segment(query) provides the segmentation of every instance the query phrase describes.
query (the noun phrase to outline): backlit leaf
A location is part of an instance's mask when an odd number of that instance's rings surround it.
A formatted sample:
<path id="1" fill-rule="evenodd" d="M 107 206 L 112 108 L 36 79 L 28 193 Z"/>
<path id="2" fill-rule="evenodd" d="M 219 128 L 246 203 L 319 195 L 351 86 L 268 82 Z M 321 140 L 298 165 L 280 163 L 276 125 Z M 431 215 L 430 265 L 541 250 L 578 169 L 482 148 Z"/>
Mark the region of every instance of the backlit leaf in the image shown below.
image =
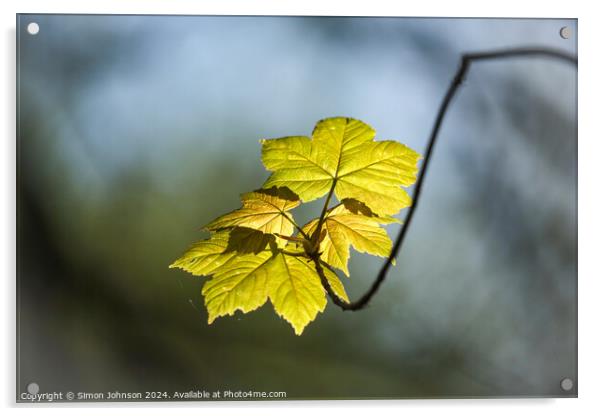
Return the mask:
<path id="1" fill-rule="evenodd" d="M 362 215 L 368 217 L 381 224 L 401 223 L 401 221 L 393 216 L 385 215 L 378 215 L 373 212 L 370 208 L 363 203 L 355 199 L 347 198 L 340 202 L 345 206 L 345 208 L 350 212 L 358 215 Z"/>
<path id="2" fill-rule="evenodd" d="M 267 249 L 270 243 L 274 242 L 274 236 L 265 234 L 259 231 L 247 228 L 242 227 L 229 230 L 223 230 L 211 235 L 210 238 L 194 243 L 182 256 L 169 266 L 171 268 L 179 268 L 188 272 L 194 275 L 211 275 L 238 255 L 245 254 L 255 254 Z"/>
<path id="3" fill-rule="evenodd" d="M 334 271 L 330 270 L 329 266 L 323 263 L 323 270 L 327 280 L 334 293 L 341 299 L 347 302 L 349 302 L 348 296 L 342 283 Z"/>
<path id="4" fill-rule="evenodd" d="M 373 212 L 383 215 L 393 215 L 403 208 L 411 205 L 411 199 L 402 186 L 409 186 L 415 183 L 419 154 L 403 144 L 392 141 L 374 141 L 375 131 L 369 126 L 361 121 L 349 118 L 338 117 L 323 120 L 317 123 L 311 138 L 297 136 L 266 140 L 262 140 L 262 159 L 265 167 L 273 172 L 263 187 L 281 186 L 290 188 L 305 202 L 313 200 L 325 195 L 334 183 L 334 193 L 338 199 L 353 198 L 364 202 Z"/>
<path id="5" fill-rule="evenodd" d="M 245 193 L 241 197 L 243 207 L 220 217 L 208 224 L 205 228 L 209 230 L 215 230 L 233 227 L 246 227 L 258 230 L 268 234 L 279 234 L 290 236 L 294 229 L 292 214 L 286 212 L 296 207 L 300 204 L 299 197 L 288 189 L 275 187 L 270 189 L 264 189 L 253 192 Z"/>
<path id="6" fill-rule="evenodd" d="M 306 325 L 315 319 L 318 312 L 322 312 L 326 305 L 326 296 L 319 277 L 307 259 L 279 254 L 271 260 L 269 287 L 269 297 L 276 312 L 292 325 L 296 334 L 300 336 Z"/>
<path id="7" fill-rule="evenodd" d="M 322 268 L 324 271 L 325 276 L 334 292 L 338 297 L 348 302 L 349 302 L 348 296 L 342 283 L 334 271 L 331 271 L 330 264 L 329 266 L 326 262 L 322 262 Z M 290 253 L 294 256 L 298 256 L 304 254 L 304 250 L 302 246 L 298 244 L 290 243 L 286 246 L 285 251 L 286 253 Z M 303 257 L 303 260 L 313 272 L 317 273 L 313 264 L 309 259 Z"/>
<path id="8" fill-rule="evenodd" d="M 230 231 L 222 231 L 212 235 L 209 239 L 204 240 L 194 243 L 182 256 L 169 266 L 171 268 L 179 268 L 197 276 L 206 275 L 210 275 L 238 254 L 233 250 L 227 251 L 230 235 Z"/>
<path id="9" fill-rule="evenodd" d="M 240 310 L 244 313 L 252 311 L 263 305 L 267 301 L 268 289 L 267 283 L 270 270 L 270 261 L 273 255 L 269 249 L 256 254 L 238 255 L 216 271 L 212 278 L 203 285 L 202 293 L 205 298 L 205 304 L 209 315 L 207 320 L 211 324 L 218 316 L 233 315 L 236 310 Z"/>
<path id="10" fill-rule="evenodd" d="M 257 230 L 245 227 L 237 227 L 229 230 L 230 233 L 227 246 L 226 251 L 235 251 L 242 254 L 251 253 L 258 253 L 266 249 L 270 244 L 275 242 L 275 237 L 270 234 L 266 234 Z"/>
<path id="11" fill-rule="evenodd" d="M 350 254 L 349 248 L 351 244 L 357 251 L 387 258 L 391 250 L 392 244 L 385 230 L 379 226 L 379 222 L 383 221 L 387 222 L 392 221 L 388 218 L 372 217 L 357 214 L 348 209 L 345 204 L 341 204 L 329 212 L 325 218 L 323 225 L 326 234 L 320 244 L 320 249 L 323 258 L 328 264 L 341 270 L 348 276 L 348 261 Z M 309 234 L 313 234 L 318 224 L 318 218 L 303 226 L 303 230 Z"/>

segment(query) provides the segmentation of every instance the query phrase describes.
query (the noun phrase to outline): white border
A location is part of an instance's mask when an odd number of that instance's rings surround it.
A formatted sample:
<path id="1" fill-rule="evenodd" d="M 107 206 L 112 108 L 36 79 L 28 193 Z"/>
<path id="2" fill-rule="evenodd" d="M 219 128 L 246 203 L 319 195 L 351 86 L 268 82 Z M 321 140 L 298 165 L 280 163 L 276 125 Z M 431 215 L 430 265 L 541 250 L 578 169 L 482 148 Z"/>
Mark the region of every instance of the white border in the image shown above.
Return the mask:
<path id="1" fill-rule="evenodd" d="M 0 169 L 1 173 L 0 190 L 2 197 L 0 220 L 2 235 L 0 250 L 0 264 L 4 269 L 2 295 L 2 374 L 0 378 L 0 403 L 11 412 L 17 407 L 26 407 L 26 412 L 33 411 L 32 407 L 15 405 L 15 135 L 15 13 L 100 13 L 123 14 L 237 14 L 258 15 L 265 14 L 306 15 L 482 17 L 566 17 L 579 19 L 579 283 L 579 399 L 457 400 L 367 401 L 250 403 L 86 404 L 86 412 L 102 414 L 109 408 L 125 407 L 146 414 L 163 414 L 166 407 L 197 414 L 201 412 L 222 413 L 244 412 L 244 416 L 272 412 L 299 414 L 318 411 L 344 411 L 349 414 L 364 414 L 373 408 L 379 412 L 395 414 L 414 412 L 457 414 L 480 414 L 505 415 L 510 412 L 527 411 L 531 414 L 567 415 L 574 412 L 589 414 L 593 409 L 600 408 L 598 397 L 602 378 L 600 362 L 601 353 L 599 322 L 602 273 L 599 265 L 602 206 L 600 164 L 602 135 L 596 122 L 601 116 L 599 76 L 602 72 L 599 49 L 601 17 L 592 6 L 570 0 L 562 1 L 531 2 L 510 0 L 491 2 L 458 0 L 450 1 L 389 1 L 375 0 L 356 2 L 347 1 L 307 0 L 295 2 L 280 0 L 231 1 L 169 0 L 53 1 L 5 1 L 0 2 L 2 27 L 1 79 L 3 92 L 0 115 L 5 134 L 2 141 Z M 65 405 L 44 406 L 44 411 L 59 414 L 82 411 L 75 406 Z"/>

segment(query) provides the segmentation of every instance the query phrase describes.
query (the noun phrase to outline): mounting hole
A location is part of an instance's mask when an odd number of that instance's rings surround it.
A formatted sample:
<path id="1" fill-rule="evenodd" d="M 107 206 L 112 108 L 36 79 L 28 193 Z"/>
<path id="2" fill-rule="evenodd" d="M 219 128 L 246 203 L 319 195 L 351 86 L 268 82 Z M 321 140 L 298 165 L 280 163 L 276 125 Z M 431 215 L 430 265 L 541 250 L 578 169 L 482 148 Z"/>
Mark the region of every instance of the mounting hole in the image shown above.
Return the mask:
<path id="1" fill-rule="evenodd" d="M 27 392 L 33 395 L 37 394 L 39 391 L 39 386 L 37 383 L 33 382 L 27 385 Z"/>
<path id="2" fill-rule="evenodd" d="M 569 392 L 567 391 L 571 391 L 573 388 L 573 383 L 572 379 L 568 378 L 564 378 L 561 382 L 560 385 L 563 390 Z"/>
<path id="3" fill-rule="evenodd" d="M 560 29 L 559 33 L 562 39 L 569 39 L 571 35 L 571 31 L 569 27 L 565 26 Z"/>
<path id="4" fill-rule="evenodd" d="M 38 24 L 34 22 L 32 22 L 27 25 L 27 32 L 32 35 L 34 35 L 38 34 L 40 29 Z"/>

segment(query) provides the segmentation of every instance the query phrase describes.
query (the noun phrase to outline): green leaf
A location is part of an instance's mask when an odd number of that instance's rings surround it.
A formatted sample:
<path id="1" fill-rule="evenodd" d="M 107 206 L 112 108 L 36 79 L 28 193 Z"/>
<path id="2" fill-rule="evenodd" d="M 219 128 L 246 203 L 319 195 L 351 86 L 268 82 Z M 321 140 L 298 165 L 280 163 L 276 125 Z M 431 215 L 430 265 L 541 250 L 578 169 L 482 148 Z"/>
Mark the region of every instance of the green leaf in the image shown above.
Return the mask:
<path id="1" fill-rule="evenodd" d="M 212 235 L 209 239 L 203 240 L 195 243 L 179 258 L 168 267 L 173 268 L 179 268 L 192 274 L 197 276 L 210 275 L 237 255 L 234 249 L 227 250 L 230 237 L 230 231 L 222 231 Z"/>
<path id="2" fill-rule="evenodd" d="M 262 140 L 262 159 L 265 167 L 273 172 L 264 185 L 267 188 L 274 186 L 287 187 L 297 194 L 306 202 L 324 196 L 335 183 L 334 193 L 338 199 L 352 198 L 362 201 L 373 211 L 382 215 L 393 215 L 403 208 L 411 205 L 411 198 L 400 186 L 410 186 L 415 182 L 420 155 L 405 145 L 392 141 L 374 142 L 375 131 L 369 126 L 361 121 L 349 118 L 336 117 L 323 120 L 317 123 L 311 138 L 297 136 L 266 140 Z"/>
<path id="3" fill-rule="evenodd" d="M 341 299 L 347 302 L 349 302 L 348 296 L 342 283 L 334 271 L 332 271 L 327 263 L 323 262 L 322 261 L 324 274 L 330 286 L 335 294 Z"/>
<path id="4" fill-rule="evenodd" d="M 312 262 L 308 258 L 285 255 L 263 243 L 262 233 L 255 230 L 235 228 L 231 230 L 221 231 L 213 235 L 208 239 L 196 243 L 179 259 L 170 266 L 181 268 L 195 275 L 214 275 L 203 286 L 202 293 L 208 313 L 209 325 L 220 316 L 233 315 L 238 309 L 244 313 L 252 311 L 265 304 L 269 296 L 277 313 L 292 325 L 299 336 L 306 325 L 314 319 L 318 312 L 323 311 L 326 303 L 325 292 Z M 348 302 L 348 297 L 342 284 L 335 273 L 325 268 L 325 275 L 336 295 Z M 287 248 L 301 256 L 303 252 L 296 249 L 294 244 L 289 244 Z M 263 246 L 259 252 L 255 250 Z"/>
<path id="5" fill-rule="evenodd" d="M 179 258 L 168 267 L 173 268 L 179 268 L 192 274 L 200 276 L 205 275 L 210 275 L 214 273 L 238 255 L 245 254 L 256 254 L 266 250 L 268 246 L 276 239 L 271 235 L 267 235 L 259 231 L 243 227 L 240 227 L 229 230 L 223 230 L 211 235 L 210 238 L 195 243 Z"/>
<path id="6" fill-rule="evenodd" d="M 380 227 L 379 223 L 392 222 L 396 220 L 388 217 L 368 216 L 354 213 L 351 209 L 362 207 L 356 202 L 348 201 L 348 204 L 341 204 L 328 212 L 323 223 L 323 229 L 326 233 L 320 244 L 320 249 L 322 256 L 328 264 L 341 270 L 349 277 L 348 260 L 350 256 L 350 244 L 359 252 L 385 257 L 390 254 L 392 243 L 384 229 Z M 304 226 L 303 230 L 308 234 L 313 234 L 318 224 L 318 219 L 314 219 Z M 364 213 L 371 213 L 364 210 Z"/>
<path id="7" fill-rule="evenodd" d="M 271 270 L 269 282 L 269 297 L 277 314 L 281 316 L 292 325 L 296 334 L 300 336 L 308 323 L 314 320 L 318 312 L 322 312 L 326 305 L 326 296 L 319 277 L 307 259 L 279 254 L 271 262 Z"/>
<path id="8" fill-rule="evenodd" d="M 264 189 L 253 192 L 245 193 L 241 197 L 243 207 L 220 217 L 208 224 L 205 228 L 212 231 L 226 228 L 237 227 L 248 227 L 262 232 L 268 234 L 279 234 L 290 236 L 294 230 L 293 219 L 292 215 L 286 212 L 296 207 L 300 204 L 299 197 L 288 189 L 274 187 L 270 189 Z"/>
<path id="9" fill-rule="evenodd" d="M 375 213 L 367 206 L 363 203 L 355 199 L 349 198 L 341 200 L 341 204 L 346 208 L 346 210 L 354 214 L 361 215 L 369 218 L 380 224 L 402 223 L 399 219 L 389 215 L 378 215 Z M 337 207 L 332 207 L 329 211 L 333 211 L 331 210 Z"/>
<path id="10" fill-rule="evenodd" d="M 202 289 L 202 293 L 205 298 L 205 303 L 208 313 L 208 320 L 210 325 L 218 316 L 233 315 L 235 311 L 240 310 L 245 313 L 255 310 L 267 301 L 268 291 L 267 283 L 271 268 L 270 263 L 273 255 L 271 251 L 266 250 L 257 254 L 238 255 L 218 269 L 211 279 L 206 282 Z"/>
<path id="11" fill-rule="evenodd" d="M 274 236 L 270 234 L 266 234 L 257 230 L 245 227 L 237 227 L 229 230 L 230 233 L 226 250 L 226 252 L 233 251 L 245 254 L 246 253 L 259 253 L 263 251 L 276 240 Z"/>
<path id="12" fill-rule="evenodd" d="M 177 267 L 196 275 L 214 275 L 204 285 L 202 291 L 208 313 L 208 320 L 210 324 L 219 316 L 232 315 L 237 309 L 245 313 L 254 310 L 265 303 L 267 299 L 267 288 L 266 283 L 268 266 L 265 264 L 272 258 L 273 254 L 269 245 L 274 242 L 274 237 L 252 229 L 241 227 L 215 233 L 208 239 L 196 243 L 181 257 L 169 267 Z"/>

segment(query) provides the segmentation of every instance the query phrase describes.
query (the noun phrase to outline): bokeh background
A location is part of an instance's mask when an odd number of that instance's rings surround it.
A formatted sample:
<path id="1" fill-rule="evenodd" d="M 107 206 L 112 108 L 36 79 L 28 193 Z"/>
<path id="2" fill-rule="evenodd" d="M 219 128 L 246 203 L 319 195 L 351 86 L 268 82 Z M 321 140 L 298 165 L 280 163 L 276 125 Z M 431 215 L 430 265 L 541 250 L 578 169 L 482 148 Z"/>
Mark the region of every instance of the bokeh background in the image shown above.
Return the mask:
<path id="1" fill-rule="evenodd" d="M 572 66 L 544 58 L 519 59 L 475 64 L 445 120 L 419 207 L 395 268 L 367 309 L 357 313 L 343 312 L 332 304 L 298 337 L 268 304 L 253 313 L 220 319 L 209 327 L 200 290 L 205 279 L 166 267 L 194 241 L 207 237 L 200 228 L 218 215 L 239 207 L 239 194 L 259 187 L 268 175 L 260 161 L 259 139 L 310 133 L 316 120 L 341 114 L 371 123 L 380 139 L 396 139 L 422 153 L 440 101 L 463 52 L 529 45 L 549 46 L 576 53 L 576 20 L 486 19 L 345 18 L 21 15 L 18 19 L 18 395 L 31 381 L 39 384 L 41 392 L 237 390 L 284 391 L 290 399 L 500 396 L 575 396 L 577 387 L 576 72 Z M 383 260 L 355 253 L 350 261 L 352 278 L 345 281 L 352 299 L 362 294 L 371 283 Z M 319 202 L 294 212 L 301 222 L 318 214 Z M 573 391 L 561 391 L 560 381 L 567 376 L 576 382 Z M 38 22 L 41 30 L 35 37 L 26 33 L 28 22 Z M 573 34 L 567 41 L 558 35 L 561 27 L 568 26 Z M 393 239 L 399 228 L 391 225 L 389 232 Z"/>

